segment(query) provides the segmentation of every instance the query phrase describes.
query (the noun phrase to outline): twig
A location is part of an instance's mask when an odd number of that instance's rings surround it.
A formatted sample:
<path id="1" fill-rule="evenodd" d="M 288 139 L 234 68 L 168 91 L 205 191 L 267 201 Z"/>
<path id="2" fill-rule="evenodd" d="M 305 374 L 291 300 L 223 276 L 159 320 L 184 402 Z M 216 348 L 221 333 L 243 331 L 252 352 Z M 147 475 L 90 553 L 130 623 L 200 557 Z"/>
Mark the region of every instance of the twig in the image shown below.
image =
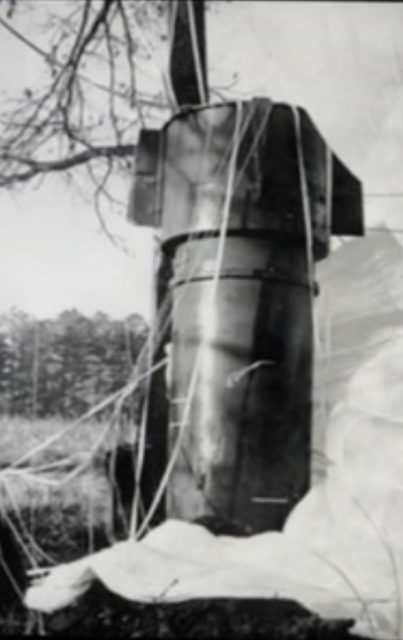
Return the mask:
<path id="1" fill-rule="evenodd" d="M 0 159 L 17 163 L 31 167 L 27 171 L 2 177 L 0 179 L 0 187 L 8 186 L 14 183 L 27 181 L 39 174 L 44 173 L 64 171 L 70 168 L 86 163 L 90 160 L 97 158 L 116 158 L 135 155 L 136 145 L 130 144 L 123 144 L 121 145 L 107 145 L 93 146 L 89 149 L 68 157 L 58 160 L 38 161 L 30 158 L 12 154 L 13 153 L 4 153 L 0 154 Z"/>

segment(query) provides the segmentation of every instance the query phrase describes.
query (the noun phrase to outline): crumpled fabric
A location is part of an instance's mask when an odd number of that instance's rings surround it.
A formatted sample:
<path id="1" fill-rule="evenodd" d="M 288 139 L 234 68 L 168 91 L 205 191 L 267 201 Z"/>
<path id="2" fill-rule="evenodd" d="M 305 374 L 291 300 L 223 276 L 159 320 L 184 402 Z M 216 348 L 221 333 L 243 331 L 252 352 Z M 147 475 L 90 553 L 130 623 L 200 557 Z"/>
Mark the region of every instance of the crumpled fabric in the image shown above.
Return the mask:
<path id="1" fill-rule="evenodd" d="M 401 583 L 403 579 L 403 543 L 400 526 L 403 513 L 403 336 L 400 332 L 352 377 L 345 399 L 332 413 L 328 427 L 327 448 L 328 470 L 326 479 L 311 489 L 289 516 L 282 532 L 267 532 L 244 538 L 213 535 L 200 525 L 170 519 L 153 530 L 139 542 L 125 541 L 75 562 L 54 568 L 48 576 L 34 584 L 26 593 L 25 602 L 28 607 L 49 613 L 66 606 L 86 591 L 94 578 L 98 578 L 111 591 L 129 600 L 147 602 L 175 602 L 197 598 L 292 598 L 323 618 L 353 618 L 356 622 L 352 630 L 355 634 L 386 640 L 403 638 L 403 604 Z"/>

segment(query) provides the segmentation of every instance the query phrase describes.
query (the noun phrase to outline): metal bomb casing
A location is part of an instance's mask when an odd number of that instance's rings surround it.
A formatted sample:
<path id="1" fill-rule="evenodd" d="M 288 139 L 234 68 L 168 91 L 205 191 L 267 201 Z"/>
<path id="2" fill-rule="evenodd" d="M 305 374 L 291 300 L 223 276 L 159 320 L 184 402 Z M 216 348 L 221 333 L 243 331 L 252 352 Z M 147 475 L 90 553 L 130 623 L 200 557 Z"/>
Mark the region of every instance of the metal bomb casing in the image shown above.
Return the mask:
<path id="1" fill-rule="evenodd" d="M 254 532 L 280 528 L 293 505 L 304 495 L 309 485 L 313 346 L 312 335 L 313 262 L 328 255 L 331 233 L 359 235 L 363 230 L 360 184 L 329 149 L 304 110 L 262 99 L 183 110 L 168 122 L 161 132 L 144 132 L 140 144 L 131 217 L 138 223 L 160 225 L 170 278 L 165 290 L 172 303 L 171 337 L 172 353 L 167 459 L 175 449 L 179 437 L 181 446 L 167 487 L 167 515 L 190 520 L 207 514 L 221 517 Z M 150 422 L 148 457 L 163 445 L 162 426 Z"/>

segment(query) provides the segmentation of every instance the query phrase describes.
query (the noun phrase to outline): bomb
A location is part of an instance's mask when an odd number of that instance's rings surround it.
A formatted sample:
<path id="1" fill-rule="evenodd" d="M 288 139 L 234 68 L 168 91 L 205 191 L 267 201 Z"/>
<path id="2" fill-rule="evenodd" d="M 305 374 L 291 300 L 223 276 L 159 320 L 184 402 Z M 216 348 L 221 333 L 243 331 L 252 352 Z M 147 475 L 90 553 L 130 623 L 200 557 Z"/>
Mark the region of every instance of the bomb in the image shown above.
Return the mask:
<path id="1" fill-rule="evenodd" d="M 0 610 L 8 606 L 13 602 L 19 600 L 25 589 L 26 585 L 26 580 L 20 548 L 10 528 L 3 518 L 0 516 Z"/>
<path id="2" fill-rule="evenodd" d="M 160 130 L 143 130 L 138 143 L 135 184 L 129 216 L 135 223 L 158 227 L 162 245 L 162 263 L 156 284 L 159 317 L 165 307 L 171 311 L 169 322 L 155 330 L 169 346 L 168 410 L 158 412 L 164 380 L 152 380 L 143 482 L 147 508 L 170 460 L 172 469 L 166 485 L 166 516 L 188 520 L 204 517 L 218 517 L 255 532 L 281 528 L 289 512 L 308 490 L 310 479 L 313 347 L 313 307 L 318 288 L 315 282 L 315 263 L 329 255 L 331 235 L 363 235 L 362 185 L 330 149 L 304 109 L 264 99 L 183 108 Z M 154 362 L 165 355 L 160 344 Z"/>

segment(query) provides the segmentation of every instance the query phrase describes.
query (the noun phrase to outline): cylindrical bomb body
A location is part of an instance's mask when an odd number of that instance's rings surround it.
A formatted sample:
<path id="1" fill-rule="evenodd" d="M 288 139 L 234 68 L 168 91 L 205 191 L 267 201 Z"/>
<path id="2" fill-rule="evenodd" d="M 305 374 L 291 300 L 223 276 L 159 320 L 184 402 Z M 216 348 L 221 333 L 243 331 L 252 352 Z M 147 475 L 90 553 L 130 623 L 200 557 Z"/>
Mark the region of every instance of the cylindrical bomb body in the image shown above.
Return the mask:
<path id="1" fill-rule="evenodd" d="M 170 122 L 165 131 L 162 226 L 165 247 L 173 261 L 170 289 L 173 307 L 172 328 L 172 379 L 168 450 L 173 453 L 177 438 L 182 438 L 179 453 L 168 487 L 167 512 L 169 516 L 191 519 L 208 514 L 219 516 L 256 531 L 280 527 L 292 506 L 307 490 L 309 473 L 312 360 L 311 262 L 313 257 L 307 248 L 307 235 L 316 253 L 327 253 L 326 220 L 319 202 L 314 234 L 310 211 L 304 211 L 300 183 L 301 178 L 293 113 L 287 108 L 274 111 L 269 100 L 192 111 Z"/>
<path id="2" fill-rule="evenodd" d="M 181 245 L 177 248 L 172 285 L 173 307 L 171 410 L 169 428 L 169 449 L 173 451 L 177 437 L 182 437 L 182 446 L 169 484 L 167 510 L 171 517 L 193 519 L 206 514 L 218 516 L 255 531 L 281 527 L 287 513 L 307 489 L 309 476 L 312 351 L 311 295 L 307 277 L 305 248 L 266 239 L 228 237 L 217 286 L 211 268 L 217 252 L 218 238 L 204 238 Z M 187 395 L 194 368 L 197 367 L 197 380 L 191 400 Z M 193 244 L 203 244 L 204 259 L 194 268 L 201 249 Z M 217 291 L 213 305 L 210 294 L 216 285 Z M 190 410 L 185 414 L 190 400 Z"/>

